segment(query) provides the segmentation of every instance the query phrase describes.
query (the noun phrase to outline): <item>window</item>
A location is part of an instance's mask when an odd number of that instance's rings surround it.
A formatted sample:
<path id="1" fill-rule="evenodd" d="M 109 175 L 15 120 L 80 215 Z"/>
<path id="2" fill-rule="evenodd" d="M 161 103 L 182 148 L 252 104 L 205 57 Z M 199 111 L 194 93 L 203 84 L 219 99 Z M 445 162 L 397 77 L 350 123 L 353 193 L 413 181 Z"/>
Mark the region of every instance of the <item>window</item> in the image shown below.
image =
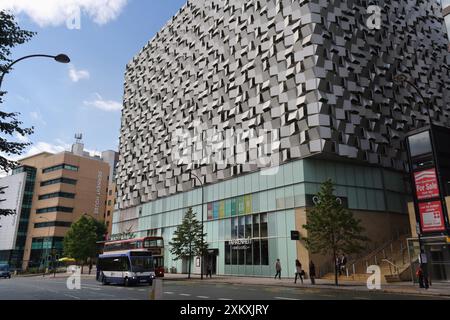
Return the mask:
<path id="1" fill-rule="evenodd" d="M 110 197 L 112 194 L 112 190 L 110 188 L 109 193 Z"/>
<path id="2" fill-rule="evenodd" d="M 259 228 L 260 224 L 260 215 L 254 215 L 253 218 L 253 238 L 259 238 L 260 236 L 260 232 Z"/>
<path id="3" fill-rule="evenodd" d="M 251 238 L 252 236 L 252 216 L 246 216 L 245 219 L 245 237 L 247 238 Z"/>
<path id="4" fill-rule="evenodd" d="M 109 209 L 107 212 L 107 216 L 109 217 L 111 213 L 111 211 Z"/>
<path id="5" fill-rule="evenodd" d="M 261 265 L 269 265 L 268 245 L 268 240 L 261 240 Z"/>
<path id="6" fill-rule="evenodd" d="M 267 214 L 261 214 L 260 221 L 260 236 L 261 238 L 268 237 L 268 233 L 267 218 L 268 220 Z"/>
<path id="7" fill-rule="evenodd" d="M 73 212 L 73 208 L 59 206 L 57 207 L 53 207 L 37 209 L 36 212 L 37 213 L 39 214 L 44 213 L 58 212 L 71 213 Z"/>
<path id="8" fill-rule="evenodd" d="M 67 228 L 71 226 L 71 222 L 54 221 L 52 222 L 36 223 L 34 224 L 34 228 L 38 229 L 39 228 L 56 227 L 67 227 Z"/>
<path id="9" fill-rule="evenodd" d="M 238 239 L 242 239 L 245 238 L 244 229 L 245 231 L 245 217 L 239 217 L 239 222 L 238 235 Z"/>
<path id="10" fill-rule="evenodd" d="M 43 174 L 48 173 L 56 171 L 66 169 L 64 170 L 77 171 L 80 169 L 76 166 L 75 166 L 67 164 L 60 164 L 62 165 L 57 165 L 52 167 L 46 168 L 42 170 Z"/>
<path id="11" fill-rule="evenodd" d="M 54 192 L 56 193 L 52 193 L 44 195 L 39 196 L 38 200 L 42 200 L 54 198 L 64 198 L 73 199 L 75 198 L 75 194 L 74 193 L 58 192 Z"/>
<path id="12" fill-rule="evenodd" d="M 111 200 L 108 200 L 107 204 L 108 202 L 108 206 L 111 206 L 112 202 Z"/>
<path id="13" fill-rule="evenodd" d="M 253 243 L 253 264 L 256 265 L 260 265 L 261 260 L 260 259 L 260 240 L 254 240 Z"/>
<path id="14" fill-rule="evenodd" d="M 65 184 L 76 185 L 77 181 L 77 180 L 65 178 L 57 178 L 59 179 L 54 179 L 41 182 L 40 186 L 47 186 L 55 184 Z"/>
<path id="15" fill-rule="evenodd" d="M 234 239 L 238 238 L 238 218 L 232 218 L 231 225 L 231 238 Z"/>

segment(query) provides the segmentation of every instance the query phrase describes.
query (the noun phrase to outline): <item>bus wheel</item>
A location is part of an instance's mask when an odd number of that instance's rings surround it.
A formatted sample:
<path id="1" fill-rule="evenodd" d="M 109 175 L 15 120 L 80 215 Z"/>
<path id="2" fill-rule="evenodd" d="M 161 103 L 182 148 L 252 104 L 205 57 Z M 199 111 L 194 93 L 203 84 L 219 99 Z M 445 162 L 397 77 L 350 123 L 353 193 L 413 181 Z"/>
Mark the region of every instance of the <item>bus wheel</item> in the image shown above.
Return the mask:
<path id="1" fill-rule="evenodd" d="M 129 284 L 129 280 L 130 279 L 126 278 L 124 280 L 124 285 L 125 287 L 129 287 L 130 283 Z"/>

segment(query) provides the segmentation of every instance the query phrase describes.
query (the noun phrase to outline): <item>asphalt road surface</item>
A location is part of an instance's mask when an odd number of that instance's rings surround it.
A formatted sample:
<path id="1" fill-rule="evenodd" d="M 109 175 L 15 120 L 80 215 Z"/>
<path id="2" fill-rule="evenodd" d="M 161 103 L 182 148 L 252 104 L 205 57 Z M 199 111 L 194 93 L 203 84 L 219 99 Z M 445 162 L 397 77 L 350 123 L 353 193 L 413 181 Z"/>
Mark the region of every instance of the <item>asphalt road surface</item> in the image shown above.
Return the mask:
<path id="1" fill-rule="evenodd" d="M 164 300 L 171 300 L 399 300 L 412 300 L 443 299 L 445 298 L 410 295 L 392 294 L 380 292 L 367 292 L 344 290 L 297 288 L 283 288 L 264 286 L 248 286 L 224 284 L 203 283 L 175 280 L 164 280 L 163 284 Z M 0 279 L 0 300 L 148 300 L 150 287 L 146 285 L 133 287 L 126 287 L 114 285 L 104 286 L 93 279 L 81 279 L 81 290 L 68 290 L 65 278 L 19 277 L 11 279 Z"/>

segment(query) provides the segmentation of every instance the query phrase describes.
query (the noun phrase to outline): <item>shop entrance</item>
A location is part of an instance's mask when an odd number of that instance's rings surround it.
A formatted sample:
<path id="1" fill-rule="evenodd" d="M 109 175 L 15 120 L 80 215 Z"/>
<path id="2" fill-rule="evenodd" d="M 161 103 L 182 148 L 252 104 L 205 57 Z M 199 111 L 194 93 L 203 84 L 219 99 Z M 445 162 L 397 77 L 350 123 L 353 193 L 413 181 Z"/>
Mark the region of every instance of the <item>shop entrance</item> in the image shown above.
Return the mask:
<path id="1" fill-rule="evenodd" d="M 206 256 L 205 255 L 204 273 L 207 274 L 208 270 L 208 265 L 211 269 L 212 273 L 212 275 L 216 275 L 217 273 L 217 258 L 219 254 L 219 250 L 217 249 L 208 249 Z"/>

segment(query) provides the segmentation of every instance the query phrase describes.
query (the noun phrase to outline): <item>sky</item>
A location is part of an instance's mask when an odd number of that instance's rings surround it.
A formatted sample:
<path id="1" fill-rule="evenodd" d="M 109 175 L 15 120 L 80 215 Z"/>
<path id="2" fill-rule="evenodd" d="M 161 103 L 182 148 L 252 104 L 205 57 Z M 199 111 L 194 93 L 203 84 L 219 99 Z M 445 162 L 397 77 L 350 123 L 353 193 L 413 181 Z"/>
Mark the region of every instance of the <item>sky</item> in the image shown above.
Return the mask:
<path id="1" fill-rule="evenodd" d="M 22 156 L 29 156 L 43 151 L 58 152 L 69 149 L 74 140 L 75 133 L 83 133 L 83 141 L 87 150 L 93 152 L 100 152 L 106 150 L 118 150 L 118 144 L 123 93 L 124 76 L 126 65 L 186 2 L 185 0 L 0 0 L 0 9 L 13 10 L 21 28 L 37 32 L 30 42 L 14 48 L 11 58 L 16 59 L 29 54 L 48 54 L 55 55 L 63 52 L 71 57 L 71 63 L 67 65 L 57 63 L 50 59 L 35 58 L 23 61 L 17 64 L 12 72 L 5 77 L 2 90 L 8 92 L 1 108 L 9 112 L 21 112 L 20 119 L 26 127 L 34 126 L 36 132 L 29 137 L 15 136 L 13 140 L 33 143 Z"/>

